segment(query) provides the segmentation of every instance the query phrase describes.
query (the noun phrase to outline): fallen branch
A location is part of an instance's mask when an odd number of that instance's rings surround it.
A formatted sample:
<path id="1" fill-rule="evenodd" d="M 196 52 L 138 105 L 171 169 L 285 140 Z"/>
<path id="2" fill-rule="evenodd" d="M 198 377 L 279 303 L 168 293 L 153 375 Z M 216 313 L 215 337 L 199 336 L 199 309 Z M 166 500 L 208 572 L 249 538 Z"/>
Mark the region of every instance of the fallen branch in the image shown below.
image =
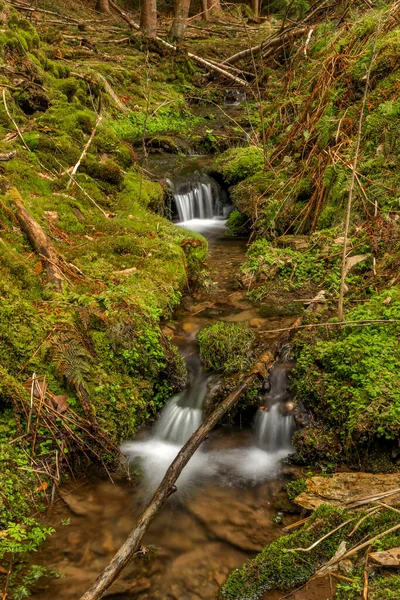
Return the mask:
<path id="1" fill-rule="evenodd" d="M 26 234 L 32 246 L 36 252 L 43 260 L 49 281 L 58 292 L 62 292 L 62 279 L 60 269 L 58 265 L 58 256 L 49 238 L 41 226 L 32 216 L 23 204 L 21 196 L 16 188 L 11 188 L 9 192 L 13 206 L 16 208 L 16 216 L 22 229 Z"/>
<path id="2" fill-rule="evenodd" d="M 176 490 L 175 484 L 183 469 L 195 452 L 224 415 L 235 406 L 244 392 L 259 375 L 267 372 L 274 363 L 274 352 L 267 351 L 260 357 L 259 361 L 252 372 L 246 376 L 241 385 L 222 402 L 217 407 L 188 440 L 169 467 L 162 481 L 158 487 L 152 499 L 126 540 L 107 566 L 88 590 L 82 595 L 81 600 L 98 600 L 123 570 L 133 556 L 139 549 L 143 537 L 155 516 L 171 494 Z"/>
<path id="3" fill-rule="evenodd" d="M 3 93 L 2 91 L 3 99 L 3 103 L 7 114 L 9 118 L 12 122 L 24 146 L 29 152 L 31 151 L 27 144 L 26 143 L 24 138 L 17 124 L 13 118 L 10 113 L 7 105 L 6 98 L 5 90 L 3 87 Z"/>
<path id="4" fill-rule="evenodd" d="M 249 83 L 245 80 L 238 77 L 227 71 L 222 66 L 218 66 L 188 51 L 187 56 L 195 61 L 211 70 L 215 71 L 227 78 L 245 87 L 249 86 Z M 136 30 L 140 30 L 140 27 L 118 6 L 111 0 L 109 0 L 109 4 L 130 26 L 132 28 Z M 179 49 L 174 45 L 164 40 L 158 36 L 153 39 L 165 47 L 175 52 Z"/>
<path id="5" fill-rule="evenodd" d="M 335 561 L 332 565 L 336 564 L 353 556 L 366 547 L 370 545 L 374 542 L 391 533 L 400 529 L 400 523 L 387 530 L 369 539 L 363 543 L 355 547 L 351 550 L 347 552 L 340 558 Z"/>
<path id="6" fill-rule="evenodd" d="M 73 178 L 77 171 L 91 144 L 93 140 L 98 127 L 102 119 L 101 115 L 97 119 L 96 123 L 88 140 L 80 156 L 71 173 L 71 177 L 67 184 L 66 189 L 68 190 L 73 181 Z"/>

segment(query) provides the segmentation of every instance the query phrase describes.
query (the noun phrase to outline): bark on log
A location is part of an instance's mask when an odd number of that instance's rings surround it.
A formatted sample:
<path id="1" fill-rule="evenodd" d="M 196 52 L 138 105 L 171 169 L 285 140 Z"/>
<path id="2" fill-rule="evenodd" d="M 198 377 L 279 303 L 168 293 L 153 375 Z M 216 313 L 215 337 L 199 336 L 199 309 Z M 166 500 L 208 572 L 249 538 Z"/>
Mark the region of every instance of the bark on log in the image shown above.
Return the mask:
<path id="1" fill-rule="evenodd" d="M 5 153 L 1 153 L 0 156 L 0 161 L 6 161 L 10 160 L 15 157 L 17 152 L 15 151 L 10 151 L 12 152 Z"/>
<path id="2" fill-rule="evenodd" d="M 246 376 L 241 385 L 222 402 L 216 408 L 195 432 L 182 448 L 168 469 L 162 481 L 158 487 L 152 499 L 126 540 L 108 565 L 89 589 L 82 595 L 80 600 L 99 600 L 125 567 L 136 552 L 140 551 L 141 541 L 155 516 L 171 494 L 175 491 L 175 484 L 183 469 L 195 452 L 224 415 L 235 406 L 244 392 L 259 375 L 265 377 L 275 361 L 275 352 L 271 350 L 262 354 L 252 372 Z"/>
<path id="3" fill-rule="evenodd" d="M 16 208 L 16 216 L 22 229 L 26 234 L 32 246 L 44 263 L 49 281 L 58 292 L 62 292 L 62 279 L 61 272 L 58 266 L 58 256 L 50 240 L 39 223 L 35 220 L 23 204 L 20 194 L 16 188 L 11 188 L 9 192 L 13 206 Z"/>

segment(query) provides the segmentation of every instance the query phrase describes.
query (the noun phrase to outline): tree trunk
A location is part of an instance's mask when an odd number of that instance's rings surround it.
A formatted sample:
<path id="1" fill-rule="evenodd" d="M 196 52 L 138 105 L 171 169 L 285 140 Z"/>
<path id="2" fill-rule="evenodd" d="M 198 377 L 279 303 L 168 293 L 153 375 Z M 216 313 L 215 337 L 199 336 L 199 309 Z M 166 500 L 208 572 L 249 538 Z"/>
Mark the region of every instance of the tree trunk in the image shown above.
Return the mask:
<path id="1" fill-rule="evenodd" d="M 208 6 L 208 12 L 210 16 L 217 16 L 221 14 L 222 12 L 221 4 L 221 0 L 207 0 Z"/>
<path id="2" fill-rule="evenodd" d="M 208 21 L 209 19 L 208 4 L 208 0 L 202 0 L 202 14 L 203 20 Z"/>
<path id="3" fill-rule="evenodd" d="M 157 29 L 157 11 L 156 0 L 142 0 L 141 18 L 140 25 L 141 30 L 144 36 L 151 38 L 155 38 L 157 34 L 156 27 Z"/>
<path id="4" fill-rule="evenodd" d="M 253 12 L 255 17 L 257 17 L 259 16 L 260 8 L 260 0 L 251 0 L 250 5 L 251 3 L 251 8 Z"/>
<path id="5" fill-rule="evenodd" d="M 170 33 L 170 37 L 174 40 L 179 41 L 183 39 L 186 29 L 187 23 L 187 19 L 189 14 L 190 4 L 191 0 L 175 0 L 174 7 L 174 18 L 171 29 Z"/>
<path id="6" fill-rule="evenodd" d="M 110 14 L 110 11 L 109 4 L 108 0 L 97 0 L 96 7 L 95 7 L 98 12 L 105 14 Z"/>

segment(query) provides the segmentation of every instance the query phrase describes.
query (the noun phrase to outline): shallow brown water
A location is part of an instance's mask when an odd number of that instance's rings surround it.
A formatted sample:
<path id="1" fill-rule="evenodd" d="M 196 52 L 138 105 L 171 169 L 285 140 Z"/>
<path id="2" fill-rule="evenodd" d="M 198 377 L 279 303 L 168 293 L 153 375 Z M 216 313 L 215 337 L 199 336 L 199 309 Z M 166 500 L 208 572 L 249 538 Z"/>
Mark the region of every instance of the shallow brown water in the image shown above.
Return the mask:
<path id="1" fill-rule="evenodd" d="M 284 474 L 271 467 L 269 478 L 252 486 L 249 477 L 233 477 L 225 472 L 227 462 L 223 463 L 218 472 L 207 473 L 207 461 L 219 453 L 240 452 L 231 456 L 239 458 L 241 449 L 248 449 L 251 430 L 236 430 L 225 427 L 214 432 L 207 443 L 207 453 L 201 454 L 202 468 L 188 485 L 182 485 L 153 522 L 143 542 L 149 551 L 139 554 L 106 595 L 123 600 L 214 600 L 229 573 L 281 534 L 281 527 L 270 521 L 287 498 L 282 488 L 292 476 L 293 470 L 287 468 Z M 63 498 L 53 504 L 47 517 L 48 523 L 56 527 L 57 531 L 37 558 L 36 562 L 55 567 L 66 575 L 64 579 L 50 581 L 34 594 L 41 600 L 77 600 L 106 565 L 129 533 L 148 498 L 145 488 L 137 477 L 132 482 L 95 480 L 80 483 L 60 491 Z M 208 232 L 211 253 L 210 264 L 214 271 L 215 289 L 209 293 L 201 292 L 185 298 L 176 321 L 168 323 L 164 329 L 186 353 L 193 352 L 196 333 L 204 325 L 221 319 L 249 323 L 268 341 L 261 331 L 289 325 L 293 319 L 261 319 L 257 311 L 245 298 L 245 290 L 238 288 L 235 271 L 244 260 L 245 242 L 224 238 L 222 225 Z M 309 589 L 314 595 L 295 595 L 293 600 L 327 600 L 329 589 L 325 584 L 318 593 Z M 284 514 L 285 525 L 299 519 L 297 514 Z M 265 596 L 266 600 L 280 600 L 284 595 L 272 593 Z M 257 464 L 257 454 L 248 457 Z M 69 525 L 60 525 L 64 519 L 70 519 Z"/>

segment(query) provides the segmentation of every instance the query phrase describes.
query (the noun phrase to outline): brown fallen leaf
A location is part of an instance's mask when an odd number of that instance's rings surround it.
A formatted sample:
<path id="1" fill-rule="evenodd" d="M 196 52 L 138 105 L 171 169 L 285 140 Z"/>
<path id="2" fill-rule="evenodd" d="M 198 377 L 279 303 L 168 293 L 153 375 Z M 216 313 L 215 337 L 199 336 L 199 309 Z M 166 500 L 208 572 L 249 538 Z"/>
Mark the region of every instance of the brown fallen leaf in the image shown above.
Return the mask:
<path id="1" fill-rule="evenodd" d="M 49 485 L 47 481 L 43 481 L 39 487 L 38 487 L 36 491 L 39 492 L 43 492 L 47 490 Z"/>
<path id="2" fill-rule="evenodd" d="M 50 398 L 51 405 L 52 405 L 54 409 L 61 413 L 62 413 L 66 412 L 69 408 L 69 403 L 67 402 L 68 398 L 68 395 L 51 395 Z"/>

